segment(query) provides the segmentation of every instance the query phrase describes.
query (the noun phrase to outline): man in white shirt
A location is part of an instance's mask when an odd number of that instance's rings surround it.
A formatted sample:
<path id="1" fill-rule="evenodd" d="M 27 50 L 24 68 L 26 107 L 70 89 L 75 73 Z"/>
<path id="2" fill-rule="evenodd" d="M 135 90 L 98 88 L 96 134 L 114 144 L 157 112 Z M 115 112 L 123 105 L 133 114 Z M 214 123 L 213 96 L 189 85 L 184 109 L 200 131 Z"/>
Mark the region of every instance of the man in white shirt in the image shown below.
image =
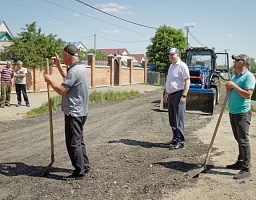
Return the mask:
<path id="1" fill-rule="evenodd" d="M 175 149 L 183 148 L 185 140 L 184 133 L 184 125 L 185 115 L 186 103 L 186 99 L 190 84 L 190 76 L 188 66 L 180 59 L 179 54 L 179 50 L 176 48 L 171 48 L 169 52 L 169 59 L 172 63 L 169 68 L 166 83 L 166 92 L 164 95 L 163 101 L 168 104 L 169 123 L 172 129 L 173 135 L 173 139 L 169 142 L 163 144 L 166 145 L 170 145 L 170 150 Z"/>

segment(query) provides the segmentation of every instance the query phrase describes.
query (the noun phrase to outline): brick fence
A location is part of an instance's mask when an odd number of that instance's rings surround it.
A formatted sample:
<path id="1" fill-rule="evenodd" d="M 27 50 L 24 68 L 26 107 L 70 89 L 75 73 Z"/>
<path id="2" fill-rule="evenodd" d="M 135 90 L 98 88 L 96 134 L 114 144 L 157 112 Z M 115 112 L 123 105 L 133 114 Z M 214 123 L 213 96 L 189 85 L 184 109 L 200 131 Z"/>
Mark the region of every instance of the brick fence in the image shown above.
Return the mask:
<path id="1" fill-rule="evenodd" d="M 143 60 L 142 67 L 134 67 L 133 64 L 132 59 L 127 59 L 127 67 L 121 59 L 111 55 L 108 57 L 108 61 L 102 63 L 97 61 L 96 60 L 94 55 L 88 55 L 88 62 L 85 62 L 88 69 L 90 81 L 90 88 L 102 87 L 111 86 L 116 86 L 132 84 L 147 83 L 147 66 L 146 61 Z M 47 85 L 45 82 L 43 77 L 46 72 L 44 68 L 38 69 L 40 68 L 27 68 L 28 73 L 27 74 L 27 90 L 30 92 L 40 92 L 47 91 Z M 62 78 L 59 73 L 57 68 L 53 66 L 50 69 L 50 73 L 53 78 L 57 83 L 62 84 Z M 6 62 L 1 62 L 0 66 L 6 65 Z M 13 84 L 13 91 L 15 91 L 15 84 Z M 17 66 L 13 65 L 14 69 Z M 65 69 L 66 67 L 64 64 L 63 66 Z M 14 79 L 11 81 L 14 82 Z"/>

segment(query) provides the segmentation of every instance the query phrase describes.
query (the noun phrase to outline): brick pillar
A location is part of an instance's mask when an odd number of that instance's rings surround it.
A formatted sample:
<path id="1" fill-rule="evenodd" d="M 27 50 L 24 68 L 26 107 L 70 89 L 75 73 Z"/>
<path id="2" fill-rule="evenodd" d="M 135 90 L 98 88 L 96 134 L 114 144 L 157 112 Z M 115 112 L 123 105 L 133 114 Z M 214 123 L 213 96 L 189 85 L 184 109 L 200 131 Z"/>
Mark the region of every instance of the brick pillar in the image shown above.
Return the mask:
<path id="1" fill-rule="evenodd" d="M 121 69 L 122 65 L 121 61 L 121 57 L 117 57 L 118 61 L 118 86 L 122 85 L 121 84 Z"/>
<path id="2" fill-rule="evenodd" d="M 109 56 L 108 54 L 108 64 L 110 67 L 110 85 L 113 86 L 114 84 L 114 80 L 113 82 L 114 78 L 114 57 L 111 53 Z"/>
<path id="3" fill-rule="evenodd" d="M 130 69 L 129 80 L 130 84 L 132 84 L 132 77 L 133 67 L 133 63 L 132 59 L 127 59 L 127 64 Z"/>
<path id="4" fill-rule="evenodd" d="M 144 83 L 147 83 L 147 62 L 146 61 L 142 61 L 142 66 L 144 69 Z"/>
<path id="5" fill-rule="evenodd" d="M 95 76 L 95 55 L 91 53 L 92 54 L 88 54 L 88 65 L 92 66 L 91 67 L 91 88 L 95 88 L 94 78 Z"/>

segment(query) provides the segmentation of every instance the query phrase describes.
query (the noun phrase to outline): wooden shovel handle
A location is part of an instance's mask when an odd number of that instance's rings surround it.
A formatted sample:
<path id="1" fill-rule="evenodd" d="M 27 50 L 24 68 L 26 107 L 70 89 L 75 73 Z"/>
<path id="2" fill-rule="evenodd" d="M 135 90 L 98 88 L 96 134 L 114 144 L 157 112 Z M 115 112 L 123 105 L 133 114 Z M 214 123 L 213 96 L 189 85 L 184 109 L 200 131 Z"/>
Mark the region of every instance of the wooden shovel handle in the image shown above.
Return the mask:
<path id="1" fill-rule="evenodd" d="M 208 149 L 207 155 L 204 163 L 204 166 L 206 166 L 208 162 L 211 150 L 212 150 L 213 144 L 218 130 L 220 122 L 224 112 L 225 108 L 228 98 L 230 91 L 231 90 L 226 90 L 226 95 L 221 109 L 218 119 L 217 123 L 215 127 L 213 135 L 211 141 L 210 145 Z"/>
<path id="2" fill-rule="evenodd" d="M 50 131 L 50 135 L 51 151 L 51 159 L 52 163 L 54 160 L 54 149 L 53 134 L 53 125 L 52 120 L 53 122 L 52 117 L 52 102 L 50 89 L 50 85 L 51 84 L 47 83 L 48 100 L 49 110 L 49 115 Z M 49 62 L 47 57 L 46 59 L 46 74 L 50 75 L 48 74 L 50 74 L 49 66 Z"/>

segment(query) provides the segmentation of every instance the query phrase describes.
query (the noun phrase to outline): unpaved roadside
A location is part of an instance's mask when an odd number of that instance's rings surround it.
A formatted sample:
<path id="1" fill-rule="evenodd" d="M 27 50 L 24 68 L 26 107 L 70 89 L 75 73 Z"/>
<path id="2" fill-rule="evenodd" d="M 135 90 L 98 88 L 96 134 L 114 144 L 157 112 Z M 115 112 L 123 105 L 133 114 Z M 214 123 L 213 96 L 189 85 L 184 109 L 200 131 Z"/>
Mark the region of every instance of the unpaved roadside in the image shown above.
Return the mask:
<path id="1" fill-rule="evenodd" d="M 26 106 L 23 100 L 22 105 L 21 107 L 16 107 L 17 101 L 17 97 L 15 93 L 11 93 L 11 100 L 10 105 L 12 106 L 8 107 L 0 108 L 0 121 L 3 121 L 18 120 L 26 118 L 26 113 L 35 108 L 39 108 L 42 104 L 44 104 L 48 102 L 48 98 L 52 98 L 57 95 L 58 95 L 55 91 L 51 90 L 48 97 L 48 92 L 46 91 L 41 92 L 37 93 L 28 93 L 28 97 L 30 102 L 30 107 L 26 107 Z M 151 91 L 161 90 L 160 86 L 147 85 L 143 84 L 131 84 L 133 85 L 112 86 L 99 87 L 95 88 L 89 90 L 89 92 L 97 91 L 100 92 L 104 92 L 109 90 L 113 91 L 117 91 L 121 92 L 134 90 L 139 92 L 143 94 L 143 93 Z"/>
<path id="2" fill-rule="evenodd" d="M 53 120 L 55 153 L 55 161 L 49 175 L 45 177 L 39 177 L 50 161 L 49 127 L 48 114 L 38 117 L 19 120 L 0 122 L 1 129 L 0 138 L 0 199 L 39 200 L 102 199 L 130 199 L 134 200 L 155 199 L 176 199 L 198 200 L 255 199 L 255 158 L 252 152 L 252 177 L 244 180 L 233 180 L 233 175 L 238 171 L 226 170 L 225 166 L 235 161 L 237 154 L 237 149 L 228 120 L 228 112 L 224 113 L 209 162 L 214 168 L 194 179 L 187 176 L 186 172 L 203 162 L 218 117 L 219 107 L 216 108 L 214 117 L 195 114 L 187 114 L 186 127 L 186 148 L 173 151 L 160 147 L 159 143 L 170 139 L 171 135 L 166 112 L 159 112 L 159 101 L 162 91 L 147 91 L 140 96 L 130 100 L 107 102 L 99 105 L 93 104 L 89 105 L 90 112 L 85 127 L 85 142 L 93 171 L 83 180 L 67 182 L 62 180 L 63 176 L 69 175 L 72 168 L 65 148 L 63 114 L 60 110 L 54 112 Z M 256 143 L 255 138 L 256 128 L 254 124 L 256 118 L 254 114 L 252 121 L 250 141 L 253 153 Z"/>
<path id="3" fill-rule="evenodd" d="M 178 192 L 175 192 L 175 195 L 171 198 L 165 198 L 163 199 L 181 200 L 179 199 L 190 200 L 227 200 L 225 199 L 239 200 L 243 199 L 250 200 L 256 199 L 256 158 L 254 153 L 256 150 L 256 115 L 254 112 L 252 117 L 250 131 L 251 159 L 251 171 L 252 177 L 242 180 L 234 180 L 233 176 L 240 171 L 236 170 L 230 170 L 225 168 L 226 165 L 234 163 L 236 161 L 238 153 L 238 147 L 233 137 L 231 127 L 229 123 L 229 118 L 227 110 L 223 115 L 215 140 L 214 145 L 214 150 L 210 158 L 214 166 L 206 173 L 201 173 L 197 180 L 197 184 L 193 185 L 188 188 L 182 189 Z M 215 115 L 212 121 L 203 128 L 197 131 L 193 132 L 194 137 L 195 136 L 205 144 L 210 144 L 210 140 L 214 129 L 218 119 L 218 115 Z M 207 151 L 205 154 L 200 157 L 202 164 L 207 154 Z"/>

